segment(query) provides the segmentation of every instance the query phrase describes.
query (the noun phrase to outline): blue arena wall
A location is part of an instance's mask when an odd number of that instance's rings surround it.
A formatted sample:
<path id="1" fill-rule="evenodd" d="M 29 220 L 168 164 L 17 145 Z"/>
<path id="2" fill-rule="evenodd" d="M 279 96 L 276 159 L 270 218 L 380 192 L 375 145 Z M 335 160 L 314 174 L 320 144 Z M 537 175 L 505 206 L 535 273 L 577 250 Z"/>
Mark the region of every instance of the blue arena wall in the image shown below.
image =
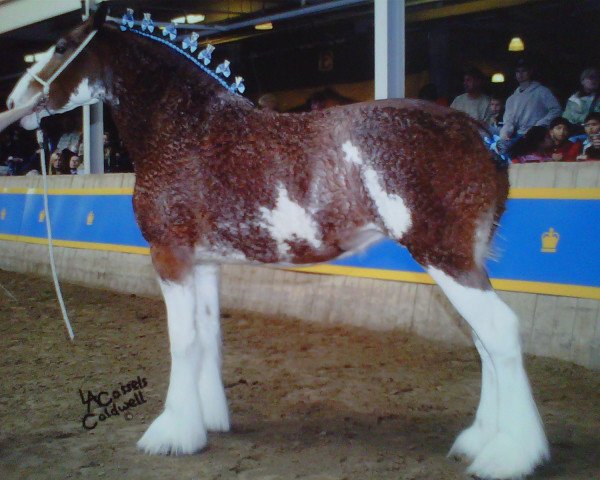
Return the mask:
<path id="1" fill-rule="evenodd" d="M 509 201 L 493 244 L 493 254 L 487 265 L 494 286 L 501 290 L 600 299 L 600 188 L 514 188 L 511 192 Z M 131 199 L 131 188 L 101 188 L 71 189 L 50 189 L 49 205 L 55 244 L 61 247 L 143 254 L 148 254 L 148 244 L 143 238 L 135 222 Z M 302 271 L 327 274 L 336 274 L 431 284 L 432 280 L 412 258 L 406 249 L 391 241 L 382 241 L 364 252 L 326 264 L 296 269 Z M 6 188 L 0 188 L 0 240 L 39 244 L 46 243 L 46 231 L 41 190 L 32 188 Z"/>

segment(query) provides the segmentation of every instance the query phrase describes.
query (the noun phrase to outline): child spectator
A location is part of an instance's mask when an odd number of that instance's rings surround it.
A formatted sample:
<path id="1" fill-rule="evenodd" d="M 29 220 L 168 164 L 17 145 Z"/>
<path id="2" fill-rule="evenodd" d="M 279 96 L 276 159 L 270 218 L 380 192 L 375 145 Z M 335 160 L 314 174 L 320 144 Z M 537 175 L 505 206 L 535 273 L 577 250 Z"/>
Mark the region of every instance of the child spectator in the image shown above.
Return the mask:
<path id="1" fill-rule="evenodd" d="M 587 137 L 583 145 L 581 155 L 577 156 L 577 161 L 594 160 L 600 160 L 600 112 L 594 112 L 589 114 L 588 114 L 585 120 L 584 126 Z"/>
<path id="2" fill-rule="evenodd" d="M 578 154 L 581 148 L 579 144 L 569 141 L 568 139 L 570 135 L 570 125 L 568 121 L 562 117 L 556 117 L 550 124 L 548 132 L 549 139 L 551 140 L 548 151 L 550 161 L 558 161 L 571 162 L 575 161 Z"/>
<path id="3" fill-rule="evenodd" d="M 487 123 L 491 134 L 498 137 L 503 124 L 502 120 L 503 116 L 503 111 L 504 103 L 501 97 L 493 94 L 490 100 L 489 115 Z"/>
<path id="4" fill-rule="evenodd" d="M 581 128 L 587 115 L 593 112 L 600 112 L 600 71 L 596 68 L 588 68 L 583 71 L 580 77 L 581 89 L 570 97 L 567 102 L 566 107 L 562 116 L 568 120 L 573 125 L 579 127 L 575 133 L 580 133 L 584 130 Z"/>
<path id="5" fill-rule="evenodd" d="M 452 108 L 466 113 L 476 120 L 483 122 L 487 121 L 489 114 L 490 97 L 483 93 L 485 77 L 481 71 L 476 68 L 471 68 L 465 71 L 463 78 L 463 85 L 466 92 L 456 97 L 450 106 Z"/>

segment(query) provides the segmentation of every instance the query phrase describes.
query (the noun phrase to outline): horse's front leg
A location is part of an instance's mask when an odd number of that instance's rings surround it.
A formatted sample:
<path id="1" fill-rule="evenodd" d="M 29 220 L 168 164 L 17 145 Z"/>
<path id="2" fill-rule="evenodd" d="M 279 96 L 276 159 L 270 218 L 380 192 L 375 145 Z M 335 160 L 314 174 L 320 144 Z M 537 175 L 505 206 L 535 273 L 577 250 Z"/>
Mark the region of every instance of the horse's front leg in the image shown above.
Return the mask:
<path id="1" fill-rule="evenodd" d="M 195 267 L 196 310 L 195 319 L 201 347 L 201 352 L 199 382 L 199 392 L 204 422 L 209 431 L 229 431 L 230 425 L 226 397 L 221 376 L 221 345 L 219 295 L 219 266 L 202 264 Z"/>
<path id="2" fill-rule="evenodd" d="M 159 282 L 166 305 L 171 357 L 170 380 L 164 410 L 148 429 L 138 443 L 138 447 L 148 453 L 155 454 L 184 454 L 196 452 L 204 447 L 207 441 L 206 427 L 204 422 L 198 385 L 201 368 L 202 344 L 195 318 L 197 309 L 195 280 L 190 258 L 179 251 L 151 247 L 153 262 L 160 278 Z"/>

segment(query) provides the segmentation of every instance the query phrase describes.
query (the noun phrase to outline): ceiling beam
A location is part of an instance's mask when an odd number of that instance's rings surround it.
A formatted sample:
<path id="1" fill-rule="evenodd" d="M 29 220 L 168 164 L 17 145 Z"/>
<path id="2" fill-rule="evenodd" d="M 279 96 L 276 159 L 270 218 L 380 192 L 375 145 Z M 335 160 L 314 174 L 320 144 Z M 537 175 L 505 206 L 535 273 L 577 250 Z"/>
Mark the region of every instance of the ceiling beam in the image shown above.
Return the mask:
<path id="1" fill-rule="evenodd" d="M 50 1 L 28 0 L 13 0 L 0 3 L 0 34 L 42 21 L 51 18 L 70 12 L 81 9 L 81 0 L 54 0 Z"/>
<path id="2" fill-rule="evenodd" d="M 406 18 L 407 22 L 416 22 L 470 14 L 533 3 L 538 3 L 544 0 L 472 0 L 452 5 L 442 6 L 433 5 L 422 10 L 407 13 Z M 421 3 L 426 4 L 430 2 L 426 1 L 421 2 L 415 1 L 413 2 L 407 2 L 407 6 L 417 6 Z"/>

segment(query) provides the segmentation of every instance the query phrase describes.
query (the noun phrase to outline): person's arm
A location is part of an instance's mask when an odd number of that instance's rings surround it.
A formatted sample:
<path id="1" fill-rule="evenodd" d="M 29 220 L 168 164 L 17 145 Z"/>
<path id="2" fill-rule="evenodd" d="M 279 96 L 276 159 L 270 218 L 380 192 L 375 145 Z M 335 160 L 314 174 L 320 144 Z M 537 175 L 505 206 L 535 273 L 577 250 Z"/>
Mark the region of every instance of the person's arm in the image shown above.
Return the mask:
<path id="1" fill-rule="evenodd" d="M 547 113 L 535 123 L 535 126 L 542 126 L 547 127 L 553 119 L 561 115 L 562 111 L 560 104 L 556 98 L 549 89 L 545 88 L 542 94 L 542 102 L 547 111 Z"/>
<path id="2" fill-rule="evenodd" d="M 506 103 L 505 112 L 503 118 L 503 126 L 500 132 L 500 136 L 502 140 L 507 140 L 513 135 L 514 131 L 514 114 L 515 114 L 513 105 L 510 96 Z"/>
<path id="3" fill-rule="evenodd" d="M 12 124 L 24 117 L 32 113 L 42 100 L 42 96 L 41 93 L 32 98 L 30 102 L 22 107 L 17 108 L 13 109 L 0 113 L 0 132 Z"/>

